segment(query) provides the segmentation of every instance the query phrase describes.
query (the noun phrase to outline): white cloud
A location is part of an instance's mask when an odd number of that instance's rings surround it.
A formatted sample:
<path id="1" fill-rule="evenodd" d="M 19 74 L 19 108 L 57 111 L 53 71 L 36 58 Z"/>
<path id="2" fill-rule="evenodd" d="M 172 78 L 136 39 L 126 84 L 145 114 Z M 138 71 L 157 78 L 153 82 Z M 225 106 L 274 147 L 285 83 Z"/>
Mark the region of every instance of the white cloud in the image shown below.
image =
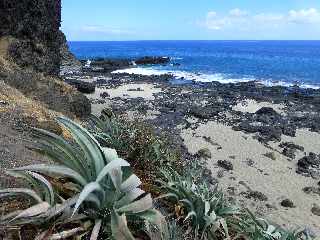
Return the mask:
<path id="1" fill-rule="evenodd" d="M 313 8 L 309 8 L 311 9 L 305 9 L 297 10 L 299 11 L 293 10 L 289 11 L 288 16 L 288 21 L 299 24 L 307 24 L 320 23 L 320 13 L 317 9 Z"/>
<path id="2" fill-rule="evenodd" d="M 247 13 L 249 12 L 239 9 L 240 8 L 236 8 L 234 9 L 233 9 L 229 11 L 229 15 L 235 17 L 243 17 L 249 14 Z"/>
<path id="3" fill-rule="evenodd" d="M 221 15 L 216 12 L 212 11 L 208 12 L 205 21 L 203 21 L 201 25 L 205 25 L 206 28 L 212 30 L 234 29 L 239 30 L 247 30 L 260 28 L 267 28 L 265 29 L 284 27 L 291 25 L 312 25 L 317 26 L 317 24 L 320 24 L 320 11 L 314 8 L 306 9 L 295 10 L 291 10 L 286 13 L 265 13 L 251 14 L 247 11 L 236 8 L 231 10 L 227 14 Z"/>

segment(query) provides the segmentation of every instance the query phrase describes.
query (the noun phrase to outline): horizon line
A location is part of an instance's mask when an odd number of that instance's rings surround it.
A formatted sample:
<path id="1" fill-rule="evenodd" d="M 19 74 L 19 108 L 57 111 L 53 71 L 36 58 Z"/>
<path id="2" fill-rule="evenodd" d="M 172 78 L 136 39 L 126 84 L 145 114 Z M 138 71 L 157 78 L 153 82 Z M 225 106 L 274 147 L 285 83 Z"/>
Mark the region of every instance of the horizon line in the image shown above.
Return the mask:
<path id="1" fill-rule="evenodd" d="M 177 39 L 165 40 L 147 39 L 149 40 L 66 40 L 69 42 L 133 42 L 152 41 L 250 41 L 254 42 L 263 41 L 320 41 L 320 39 L 279 39 L 272 39 L 258 40 L 254 40 L 250 39 L 244 40 L 239 39 L 237 40 L 227 40 L 229 39 L 223 40 L 224 39 L 219 40 L 215 40 L 197 39 L 186 39 L 182 40 Z"/>

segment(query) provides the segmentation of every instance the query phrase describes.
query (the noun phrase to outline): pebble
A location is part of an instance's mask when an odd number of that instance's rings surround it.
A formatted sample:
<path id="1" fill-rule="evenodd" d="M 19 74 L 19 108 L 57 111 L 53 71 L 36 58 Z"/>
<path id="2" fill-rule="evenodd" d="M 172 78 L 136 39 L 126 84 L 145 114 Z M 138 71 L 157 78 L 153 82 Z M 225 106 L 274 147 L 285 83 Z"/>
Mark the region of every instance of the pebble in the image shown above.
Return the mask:
<path id="1" fill-rule="evenodd" d="M 226 160 L 218 160 L 218 165 L 223 168 L 229 171 L 232 171 L 233 169 L 233 165 L 230 161 Z"/>
<path id="2" fill-rule="evenodd" d="M 197 153 L 197 155 L 201 158 L 208 159 L 212 157 L 211 151 L 207 148 L 204 148 L 200 149 Z"/>
<path id="3" fill-rule="evenodd" d="M 284 199 L 284 200 L 280 202 L 282 203 L 280 203 L 282 207 L 290 208 L 294 208 L 295 206 L 292 200 L 288 199 Z"/>
<path id="4" fill-rule="evenodd" d="M 268 152 L 265 154 L 263 155 L 273 160 L 276 160 L 276 154 L 273 152 Z"/>
<path id="5" fill-rule="evenodd" d="M 320 216 L 320 209 L 319 205 L 314 204 L 314 205 L 311 210 L 311 212 L 315 215 Z"/>

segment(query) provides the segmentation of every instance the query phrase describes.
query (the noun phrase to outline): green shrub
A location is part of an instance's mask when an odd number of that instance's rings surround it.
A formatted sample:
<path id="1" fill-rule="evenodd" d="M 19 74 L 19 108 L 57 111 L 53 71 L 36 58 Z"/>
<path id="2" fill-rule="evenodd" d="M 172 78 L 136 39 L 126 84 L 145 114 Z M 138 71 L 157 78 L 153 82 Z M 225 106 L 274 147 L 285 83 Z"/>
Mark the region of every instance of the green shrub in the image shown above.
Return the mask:
<path id="1" fill-rule="evenodd" d="M 159 166 L 171 166 L 175 168 L 180 164 L 180 155 L 178 150 L 174 150 L 169 147 L 168 143 L 157 136 L 152 128 L 141 122 L 133 122 L 115 117 L 112 112 L 108 112 L 102 111 L 101 117 L 92 116 L 89 126 L 90 131 L 95 138 L 99 141 L 101 145 L 107 147 L 115 149 L 120 156 L 128 160 L 136 172 L 143 180 L 144 184 L 151 184 L 159 174 Z"/>
<path id="2" fill-rule="evenodd" d="M 132 234 L 127 224 L 127 220 L 146 221 L 157 226 L 163 236 L 166 234 L 166 224 L 161 214 L 153 208 L 151 195 L 139 188 L 141 181 L 136 175 L 131 173 L 130 164 L 126 161 L 118 157 L 117 152 L 109 148 L 103 148 L 88 131 L 67 118 L 59 118 L 58 122 L 69 131 L 75 142 L 71 143 L 59 136 L 44 130 L 36 130 L 36 134 L 40 142 L 38 152 L 45 154 L 53 160 L 56 164 L 40 164 L 17 168 L 9 171 L 8 173 L 15 176 L 27 178 L 40 185 L 35 190 L 27 189 L 8 189 L 0 191 L 0 197 L 6 197 L 10 195 L 20 193 L 32 197 L 37 203 L 33 206 L 21 212 L 10 214 L 1 219 L 1 224 L 14 224 L 27 222 L 32 224 L 48 222 L 54 224 L 58 221 L 64 223 L 79 219 L 83 220 L 88 219 L 94 221 L 91 239 L 95 239 L 102 232 L 116 239 L 134 239 Z M 59 192 L 55 191 L 45 176 L 54 178 L 61 177 L 66 179 L 73 184 L 74 194 L 65 200 L 59 196 Z M 43 234 L 49 233 L 45 230 Z M 54 199 L 58 199 L 57 204 Z M 76 230 L 72 229 L 69 233 Z M 54 218 L 54 222 L 50 221 Z"/>
<path id="3" fill-rule="evenodd" d="M 302 231 L 288 231 L 282 228 L 277 226 L 270 223 L 264 219 L 257 217 L 247 209 L 246 214 L 244 214 L 238 219 L 234 219 L 232 226 L 232 228 L 236 235 L 235 239 L 261 240 L 306 240 L 311 238 Z"/>
<path id="4" fill-rule="evenodd" d="M 215 189 L 212 192 L 205 183 L 198 185 L 195 184 L 190 174 L 186 177 L 182 177 L 175 170 L 170 169 L 169 171 L 162 171 L 165 181 L 160 180 L 161 188 L 167 193 L 161 197 L 163 198 L 167 198 L 182 208 L 182 212 L 184 221 L 191 220 L 191 225 L 195 233 L 195 238 L 201 237 L 200 239 L 208 238 L 211 239 L 218 239 L 219 236 L 229 237 L 228 227 L 227 226 L 228 218 L 232 216 L 240 213 L 238 208 L 228 205 L 224 197 L 223 193 Z"/>

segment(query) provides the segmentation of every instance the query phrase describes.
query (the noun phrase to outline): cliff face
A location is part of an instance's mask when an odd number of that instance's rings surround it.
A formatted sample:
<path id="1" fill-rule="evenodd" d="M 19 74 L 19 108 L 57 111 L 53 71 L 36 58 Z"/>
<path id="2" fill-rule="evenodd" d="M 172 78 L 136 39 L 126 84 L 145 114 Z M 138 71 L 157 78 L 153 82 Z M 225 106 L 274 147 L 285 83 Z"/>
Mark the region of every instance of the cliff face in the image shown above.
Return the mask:
<path id="1" fill-rule="evenodd" d="M 9 47 L 9 55 L 14 59 L 16 63 L 22 67 L 31 67 L 38 71 L 44 72 L 44 73 L 57 75 L 59 72 L 60 61 L 59 48 L 62 40 L 60 36 L 59 30 L 61 19 L 61 0 L 0 0 L 0 36 L 10 36 L 14 38 Z"/>
<path id="2" fill-rule="evenodd" d="M 59 29 L 61 21 L 61 0 L 0 0 L 0 80 L 11 86 L 16 88 L 28 97 L 47 104 L 49 108 L 70 115 L 74 114 L 79 117 L 87 116 L 90 112 L 91 108 L 88 99 L 83 95 L 62 82 L 57 78 L 59 73 L 62 57 L 59 49 L 65 44 L 65 38 L 63 33 Z"/>

